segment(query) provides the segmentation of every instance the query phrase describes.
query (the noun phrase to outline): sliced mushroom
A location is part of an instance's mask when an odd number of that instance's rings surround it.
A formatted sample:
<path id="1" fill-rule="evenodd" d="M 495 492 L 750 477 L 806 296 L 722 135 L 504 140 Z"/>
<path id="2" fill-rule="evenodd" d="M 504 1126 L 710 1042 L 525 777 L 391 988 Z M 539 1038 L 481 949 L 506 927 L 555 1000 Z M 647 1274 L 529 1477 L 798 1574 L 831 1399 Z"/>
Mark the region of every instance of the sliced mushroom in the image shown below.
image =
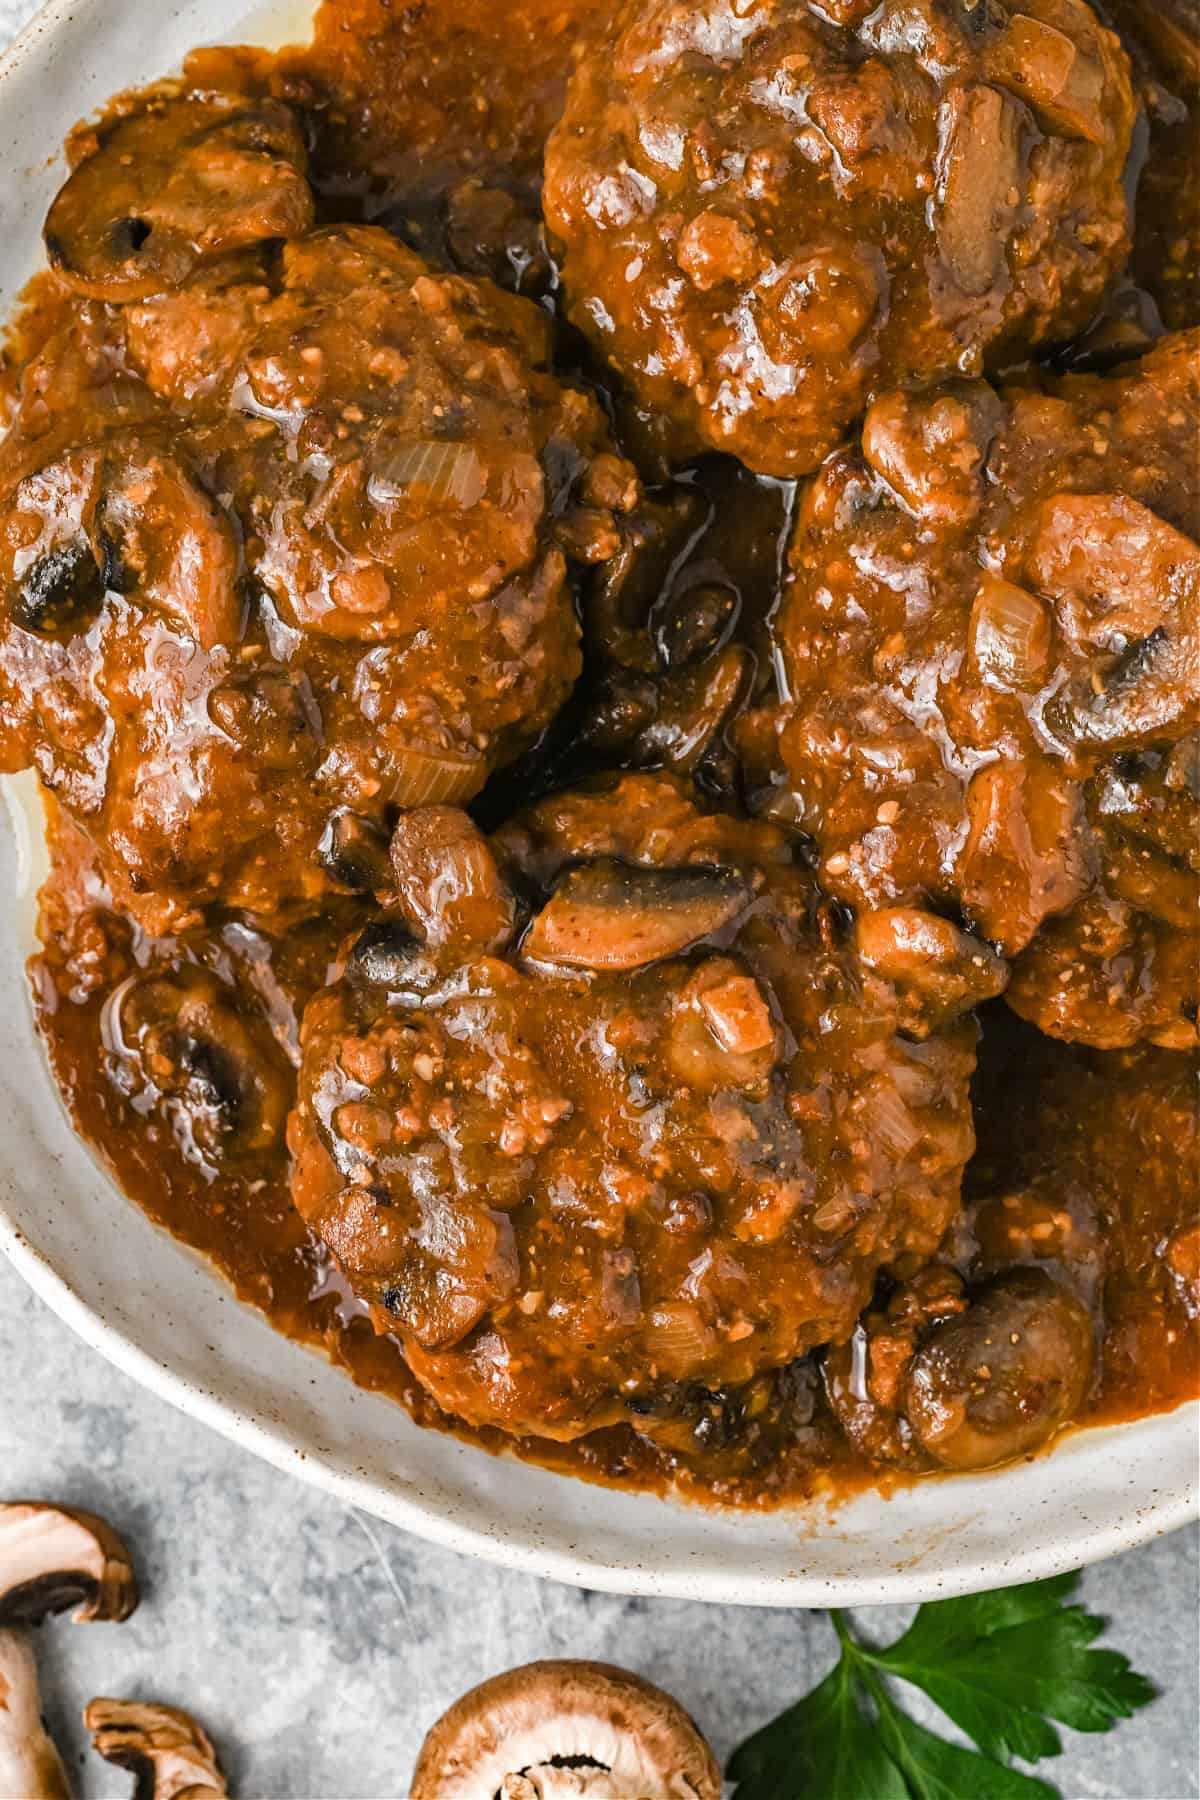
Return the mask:
<path id="1" fill-rule="evenodd" d="M 21 585 L 11 610 L 15 621 L 24 628 L 45 636 L 72 636 L 95 615 L 103 601 L 104 589 L 90 546 L 85 540 L 76 538 L 47 553 L 29 571 Z"/>
<path id="2" fill-rule="evenodd" d="M 239 588 L 239 550 L 230 518 L 175 456 L 136 444 L 112 450 L 105 456 L 97 529 L 108 586 L 135 596 L 138 601 L 178 621 L 203 650 L 237 642 L 242 633 L 243 603 Z"/>
<path id="3" fill-rule="evenodd" d="M 131 1615 L 139 1600 L 131 1558 L 120 1536 L 99 1517 L 87 1511 L 31 1502 L 0 1503 L 0 1623 L 37 1623 L 49 1615 L 76 1605 L 75 1622 L 122 1621 Z"/>
<path id="4" fill-rule="evenodd" d="M 921 1038 L 951 1022 L 961 1014 L 1004 991 L 1010 975 L 1006 964 L 989 946 L 939 916 L 914 908 L 886 908 L 861 915 L 856 928 L 857 947 L 863 963 L 894 987 L 900 1006 L 900 1027 Z"/>
<path id="5" fill-rule="evenodd" d="M 244 611 L 239 585 L 239 548 L 230 519 L 178 459 L 133 436 L 111 440 L 106 446 L 75 448 L 21 481 L 0 516 L 0 578 L 6 609 L 17 625 L 43 636 L 71 637 L 89 628 L 108 592 L 120 593 L 177 621 L 203 650 L 238 640 Z"/>
<path id="6" fill-rule="evenodd" d="M 0 1793 L 18 1800 L 69 1800 L 70 1790 L 63 1762 L 42 1721 L 39 1687 L 32 1645 L 25 1633 L 0 1628 Z"/>
<path id="7" fill-rule="evenodd" d="M 136 1775 L 133 1800 L 222 1800 L 229 1792 L 212 1743 L 198 1723 L 182 1710 L 156 1704 L 97 1698 L 89 1704 L 82 1715 L 98 1755 Z"/>
<path id="8" fill-rule="evenodd" d="M 399 820 L 391 842 L 391 858 L 401 909 L 414 932 L 431 945 L 494 949 L 507 940 L 514 926 L 514 899 L 500 875 L 491 847 L 466 813 L 451 806 L 428 806 L 409 812 Z"/>
<path id="9" fill-rule="evenodd" d="M 633 757 L 638 762 L 682 772 L 692 772 L 716 742 L 721 731 L 737 709 L 752 679 L 753 660 L 744 646 L 731 645 L 698 666 L 675 670 L 660 681 L 655 698 L 655 717 L 643 726 L 633 747 Z"/>
<path id="10" fill-rule="evenodd" d="M 732 587 L 707 582 L 671 597 L 656 628 L 655 635 L 660 656 L 668 670 L 683 668 L 702 660 L 725 641 L 740 611 L 739 595 Z"/>
<path id="11" fill-rule="evenodd" d="M 102 452 L 85 446 L 70 451 L 21 480 L 0 508 L 0 593 L 6 613 L 19 628 L 43 637 L 70 638 L 87 628 L 101 608 L 108 583 L 95 547 L 95 517 L 101 489 Z"/>
<path id="12" fill-rule="evenodd" d="M 1152 749 L 1140 754 L 1120 754 L 1100 766 L 1089 788 L 1089 812 L 1110 840 L 1125 842 L 1132 848 L 1147 855 L 1148 865 L 1156 871 L 1166 863 L 1200 875 L 1200 734 L 1196 734 L 1167 749 Z M 1146 882 L 1146 899 L 1156 883 Z"/>
<path id="13" fill-rule="evenodd" d="M 945 384 L 927 396 L 896 390 L 873 402 L 863 423 L 862 442 L 866 459 L 904 504 L 918 518 L 937 525 L 966 524 L 978 513 L 984 491 L 983 470 L 989 447 L 1004 414 L 1000 399 L 985 382 Z"/>
<path id="14" fill-rule="evenodd" d="M 271 1036 L 236 1008 L 233 992 L 208 971 L 187 965 L 169 976 L 133 979 L 116 990 L 106 1008 L 102 1026 L 112 1082 L 144 1107 L 160 1107 L 185 1157 L 211 1173 L 231 1156 L 253 1156 L 269 1149 L 281 1139 L 290 1102 L 290 1078 Z"/>
<path id="15" fill-rule="evenodd" d="M 722 1781 L 712 1751 L 691 1719 L 671 1696 L 626 1671 L 596 1662 L 537 1662 L 488 1680 L 459 1700 L 430 1731 L 423 1744 L 412 1781 L 411 1800 L 606 1800 L 719 1800 Z"/>
<path id="16" fill-rule="evenodd" d="M 590 640 L 605 657 L 628 672 L 652 673 L 655 653 L 647 627 L 656 602 L 667 587 L 673 567 L 703 519 L 704 509 L 697 492 L 672 486 L 668 500 L 646 498 L 624 526 L 621 545 L 608 563 L 598 572 L 585 617 Z M 667 656 L 668 666 L 675 666 L 675 659 Z"/>
<path id="17" fill-rule="evenodd" d="M 1007 288 L 1007 245 L 1025 188 L 1022 152 L 1022 108 L 1009 94 L 982 83 L 956 88 L 944 103 L 939 160 L 939 203 L 933 219 L 938 249 L 957 287 L 967 296 L 984 296 L 993 286 Z"/>
<path id="18" fill-rule="evenodd" d="M 155 98 L 144 108 L 101 130 L 95 149 L 78 165 L 53 202 L 44 229 L 50 265 L 75 291 L 114 303 L 143 298 L 180 284 L 199 262 L 265 240 L 295 237 L 311 227 L 314 214 L 312 194 L 305 177 L 307 155 L 300 129 L 289 108 L 276 100 L 213 94 Z"/>
<path id="19" fill-rule="evenodd" d="M 380 986 L 395 992 L 423 985 L 430 967 L 422 945 L 405 922 L 392 919 L 375 920 L 365 927 L 349 951 L 346 970 L 352 979 L 369 986 Z"/>
<path id="20" fill-rule="evenodd" d="M 703 865 L 657 869 L 626 865 L 607 858 L 569 869 L 560 880 L 553 897 L 533 921 L 521 946 L 526 959 L 551 966 L 602 971 L 628 971 L 675 955 L 729 927 L 745 909 L 756 892 L 756 882 L 740 870 Z"/>
<path id="21" fill-rule="evenodd" d="M 1089 1313 L 1073 1294 L 1040 1271 L 1022 1269 L 1005 1274 L 983 1290 L 965 1312 L 937 1329 L 915 1355 L 906 1384 L 904 1410 L 918 1443 L 936 1462 L 953 1469 L 977 1469 L 1004 1462 L 1038 1448 L 1078 1411 L 1091 1383 L 1094 1360 L 1094 1326 Z"/>
<path id="22" fill-rule="evenodd" d="M 848 1342 L 827 1347 L 821 1364 L 827 1399 L 842 1431 L 860 1454 L 869 1460 L 915 1471 L 928 1466 L 904 1409 L 905 1384 L 919 1340 L 926 1334 L 964 1311 L 967 1304 L 960 1279 L 954 1271 L 934 1263 L 891 1293 L 886 1309 L 865 1311 Z"/>
<path id="23" fill-rule="evenodd" d="M 1088 675 L 1070 684 L 1046 711 L 1050 724 L 1077 742 L 1109 750 L 1135 749 L 1154 739 L 1172 741 L 1184 737 L 1200 723 L 1200 546 L 1143 505 L 1124 495 L 1059 495 L 1045 503 L 1025 565 L 1031 582 L 1054 603 L 1060 627 L 1075 646 L 1094 655 Z"/>
<path id="24" fill-rule="evenodd" d="M 137 1606 L 138 1592 L 131 1560 L 122 1540 L 105 1522 L 89 1512 L 33 1502 L 0 1504 L 0 1794 L 22 1800 L 67 1800 L 69 1787 L 60 1756 L 42 1726 L 36 1666 L 25 1628 L 75 1605 L 75 1622 L 125 1620 Z"/>
<path id="25" fill-rule="evenodd" d="M 379 892 L 388 886 L 391 872 L 387 841 L 382 833 L 370 822 L 347 808 L 340 808 L 331 815 L 318 845 L 318 855 L 328 874 L 341 885 L 363 893 Z"/>

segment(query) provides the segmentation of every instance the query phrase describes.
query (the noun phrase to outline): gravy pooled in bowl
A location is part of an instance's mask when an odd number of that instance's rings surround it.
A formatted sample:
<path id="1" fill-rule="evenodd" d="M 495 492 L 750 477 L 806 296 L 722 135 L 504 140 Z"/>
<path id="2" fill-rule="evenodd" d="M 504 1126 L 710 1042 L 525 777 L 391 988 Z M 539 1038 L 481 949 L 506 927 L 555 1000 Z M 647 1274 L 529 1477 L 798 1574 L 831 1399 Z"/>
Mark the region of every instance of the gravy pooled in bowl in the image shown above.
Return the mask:
<path id="1" fill-rule="evenodd" d="M 1148 256 L 1196 89 L 1175 10 L 1061 4 L 817 9 L 789 0 L 718 4 L 450 0 L 437 12 L 328 0 L 304 49 L 196 51 L 180 78 L 125 97 L 73 135 L 39 274 L 9 332 L 0 394 L 0 764 L 40 775 L 51 857 L 32 972 L 43 1032 L 75 1120 L 141 1207 L 224 1269 L 241 1295 L 429 1423 L 591 1478 L 758 1506 L 1027 1458 L 1068 1427 L 1166 1409 L 1198 1388 L 1196 1124 L 1198 773 L 1196 406 L 1199 316 L 1174 258 Z"/>

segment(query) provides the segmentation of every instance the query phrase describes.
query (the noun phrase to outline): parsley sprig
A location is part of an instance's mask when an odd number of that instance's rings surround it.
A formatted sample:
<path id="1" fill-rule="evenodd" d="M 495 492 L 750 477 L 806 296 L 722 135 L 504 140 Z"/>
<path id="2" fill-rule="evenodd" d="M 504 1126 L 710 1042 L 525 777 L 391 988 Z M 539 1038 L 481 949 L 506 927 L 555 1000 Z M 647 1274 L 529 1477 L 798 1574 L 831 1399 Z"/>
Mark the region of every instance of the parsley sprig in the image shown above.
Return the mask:
<path id="1" fill-rule="evenodd" d="M 1063 1748 L 1052 1719 L 1080 1731 L 1103 1732 L 1154 1698 L 1155 1689 L 1118 1651 L 1091 1647 L 1104 1622 L 1065 1600 L 1079 1581 L 1075 1572 L 1050 1580 L 923 1605 L 902 1637 L 885 1649 L 871 1646 L 854 1637 L 843 1612 L 829 1614 L 841 1644 L 838 1664 L 810 1693 L 746 1741 L 733 1755 L 727 1773 L 737 1785 L 735 1800 L 837 1800 L 1055 1800 L 1055 1788 L 1011 1766 L 1014 1757 L 1033 1763 Z M 974 1750 L 936 1735 L 903 1711 L 890 1684 L 897 1679 L 921 1688 L 974 1745 Z"/>

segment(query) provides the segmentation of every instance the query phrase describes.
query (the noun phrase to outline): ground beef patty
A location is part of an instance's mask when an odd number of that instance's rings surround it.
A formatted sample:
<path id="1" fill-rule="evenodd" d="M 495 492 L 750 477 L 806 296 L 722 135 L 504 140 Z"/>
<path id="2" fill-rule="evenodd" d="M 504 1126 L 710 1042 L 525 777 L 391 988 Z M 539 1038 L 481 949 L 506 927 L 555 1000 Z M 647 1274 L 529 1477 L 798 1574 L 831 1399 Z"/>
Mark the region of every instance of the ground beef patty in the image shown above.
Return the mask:
<path id="1" fill-rule="evenodd" d="M 450 1413 L 512 1433 L 566 1439 L 623 1419 L 652 1430 L 655 1419 L 850 1334 L 881 1263 L 930 1255 L 954 1212 L 973 1138 L 967 1089 L 974 1062 L 973 1002 L 1004 982 L 996 960 L 960 932 L 919 968 L 875 974 L 773 828 L 699 813 L 680 781 L 633 774 L 546 801 L 488 843 L 451 808 L 402 820 L 393 849 L 399 899 L 356 943 L 342 978 L 306 1009 L 298 1109 L 291 1120 L 295 1202 L 385 1330 L 398 1332 L 413 1371 Z"/>
<path id="2" fill-rule="evenodd" d="M 559 244 L 571 314 L 645 409 L 665 416 L 676 458 L 707 447 L 734 453 L 757 472 L 784 477 L 812 470 L 879 389 L 909 378 L 976 375 L 1004 350 L 1069 336 L 1085 324 L 1128 247 L 1122 176 L 1134 116 L 1127 58 L 1082 0 L 966 5 L 960 0 L 841 0 L 820 9 L 797 0 L 641 0 L 624 8 L 611 54 L 583 58 L 546 156 L 545 216 Z"/>

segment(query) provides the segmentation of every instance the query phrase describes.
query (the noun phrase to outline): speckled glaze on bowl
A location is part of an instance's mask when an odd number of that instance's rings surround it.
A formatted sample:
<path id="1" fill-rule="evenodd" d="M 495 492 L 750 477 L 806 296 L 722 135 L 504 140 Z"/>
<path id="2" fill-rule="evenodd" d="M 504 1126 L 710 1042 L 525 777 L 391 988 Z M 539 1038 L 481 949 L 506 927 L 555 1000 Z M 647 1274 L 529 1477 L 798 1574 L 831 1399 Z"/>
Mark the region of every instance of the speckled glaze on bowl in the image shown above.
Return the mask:
<path id="1" fill-rule="evenodd" d="M 33 943 L 33 900 L 42 862 L 37 801 L 27 777 L 9 784 L 10 816 L 0 834 L 0 1244 L 34 1289 L 87 1343 L 163 1397 L 239 1444 L 356 1505 L 449 1548 L 592 1588 L 722 1602 L 817 1607 L 917 1600 L 1039 1577 L 1113 1554 L 1185 1523 L 1196 1511 L 1200 1405 L 1125 1426 L 1071 1434 L 1050 1455 L 988 1475 L 923 1482 L 888 1499 L 869 1493 L 832 1513 L 823 1508 L 745 1515 L 608 1490 L 535 1469 L 416 1427 L 396 1404 L 358 1389 L 323 1359 L 277 1334 L 257 1311 L 240 1304 L 213 1270 L 152 1225 L 117 1190 L 70 1128 L 34 1029 L 22 964 Z M 292 3 L 253 7 L 240 0 L 146 5 L 144 0 L 53 0 L 0 64 L 0 311 L 6 313 L 40 257 L 40 220 L 61 175 L 60 146 L 69 127 L 116 91 L 170 71 L 193 45 L 224 41 L 284 42 L 308 36 L 309 7 Z"/>

